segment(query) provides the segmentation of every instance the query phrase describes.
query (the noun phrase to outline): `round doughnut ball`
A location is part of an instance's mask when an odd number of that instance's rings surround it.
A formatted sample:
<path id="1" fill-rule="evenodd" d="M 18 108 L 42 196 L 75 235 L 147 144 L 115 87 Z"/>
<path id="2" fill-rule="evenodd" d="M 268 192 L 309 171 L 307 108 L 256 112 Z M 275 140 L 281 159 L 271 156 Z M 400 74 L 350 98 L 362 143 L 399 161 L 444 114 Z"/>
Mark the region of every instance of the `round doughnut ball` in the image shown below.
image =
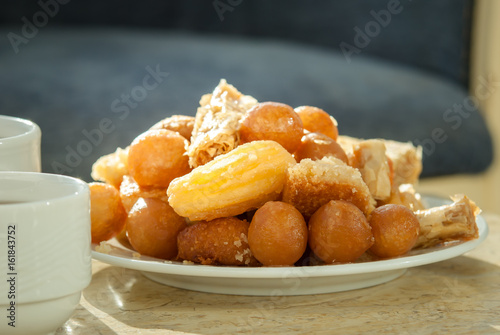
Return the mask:
<path id="1" fill-rule="evenodd" d="M 329 137 L 321 133 L 312 132 L 314 133 L 309 133 L 303 136 L 294 156 L 299 163 L 303 159 L 308 158 L 314 160 L 319 160 L 324 157 L 331 156 L 335 157 L 341 160 L 348 165 L 348 158 L 345 152 L 342 148 L 336 141 Z"/>
<path id="2" fill-rule="evenodd" d="M 299 260 L 306 250 L 307 244 L 307 225 L 301 213 L 291 205 L 283 202 L 275 201 L 269 201 L 256 211 L 250 224 L 248 238 L 250 249 L 257 260 L 267 266 L 290 266 Z"/>
<path id="3" fill-rule="evenodd" d="M 375 240 L 375 242 L 369 251 L 377 256 L 383 258 L 389 258 L 403 255 L 413 248 L 418 238 L 420 230 L 420 225 L 418 219 L 410 209 L 403 205 L 388 204 L 379 207 L 372 211 L 369 220 Z"/>
<path id="4" fill-rule="evenodd" d="M 323 134 L 337 141 L 338 135 L 337 121 L 331 116 L 323 110 L 319 108 L 311 106 L 301 106 L 294 109 L 302 120 L 304 128 L 310 132 L 318 132 Z"/>
<path id="5" fill-rule="evenodd" d="M 177 255 L 177 236 L 181 230 L 188 226 L 184 218 L 175 213 L 171 206 L 167 203 L 156 198 L 139 198 L 132 208 L 128 215 L 126 222 L 126 228 L 128 240 L 134 249 L 140 254 L 168 260 L 174 259 Z"/>
<path id="6" fill-rule="evenodd" d="M 367 250 L 373 245 L 374 241 L 370 226 L 363 213 L 354 205 L 348 202 L 332 200 L 318 209 L 311 217 L 309 221 L 309 246 L 316 256 L 326 263 L 346 263 L 355 261 Z"/>
<path id="7" fill-rule="evenodd" d="M 156 129 L 147 131 L 136 138 L 132 143 L 129 150 L 128 161 L 130 174 L 137 183 L 139 185 L 143 187 L 167 187 L 173 179 L 182 176 L 190 171 L 186 149 L 189 142 L 182 136 L 178 133 L 170 130 L 162 129 Z"/>
<path id="8" fill-rule="evenodd" d="M 171 130 L 177 132 L 181 135 L 188 140 L 190 140 L 194 126 L 195 120 L 196 119 L 192 116 L 178 115 L 174 115 L 160 121 L 152 126 L 150 129 L 164 129 Z"/>
<path id="9" fill-rule="evenodd" d="M 248 230 L 249 224 L 246 220 L 241 220 L 235 217 L 225 217 L 216 219 L 209 221 L 200 221 L 188 227 L 178 234 L 177 238 L 178 244 L 178 257 L 181 259 L 203 264 L 212 265 L 229 265 L 236 266 L 243 265 L 254 266 L 258 265 L 257 260 L 253 257 L 248 244 Z"/>
<path id="10" fill-rule="evenodd" d="M 108 184 L 95 182 L 97 183 L 89 183 L 91 210 L 91 235 L 92 243 L 99 243 L 110 239 L 121 232 L 125 224 L 126 214 L 125 210 L 121 202 L 120 194 L 116 188 Z"/>
<path id="11" fill-rule="evenodd" d="M 293 108 L 285 104 L 273 102 L 263 102 L 256 105 L 249 110 L 242 121 L 239 132 L 242 143 L 245 143 L 258 140 L 272 140 L 282 145 L 285 149 L 291 153 L 295 151 L 299 144 L 303 133 L 303 125 L 301 120 Z"/>

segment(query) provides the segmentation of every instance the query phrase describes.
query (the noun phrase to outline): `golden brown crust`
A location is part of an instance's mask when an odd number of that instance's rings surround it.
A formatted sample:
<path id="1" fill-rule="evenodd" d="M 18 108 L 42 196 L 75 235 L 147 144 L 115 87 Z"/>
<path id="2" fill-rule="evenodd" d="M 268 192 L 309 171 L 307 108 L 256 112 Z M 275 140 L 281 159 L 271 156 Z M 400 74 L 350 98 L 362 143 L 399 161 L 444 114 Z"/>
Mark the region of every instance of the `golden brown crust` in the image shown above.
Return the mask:
<path id="1" fill-rule="evenodd" d="M 284 183 L 287 166 L 295 163 L 294 157 L 275 141 L 254 141 L 240 146 L 228 153 L 220 156 L 208 163 L 194 169 L 189 173 L 172 181 L 167 191 L 170 204 L 179 215 L 186 217 L 193 221 L 202 220 L 210 220 L 221 217 L 234 216 L 256 208 L 268 201 L 279 199 Z"/>
<path id="2" fill-rule="evenodd" d="M 254 266 L 258 265 L 258 261 L 254 258 L 248 244 L 248 233 L 249 223 L 234 217 L 229 217 L 225 218 L 221 218 L 210 221 L 201 221 L 194 224 L 181 231 L 177 237 L 178 253 L 178 259 L 209 265 L 231 265 L 236 266 L 243 265 Z"/>
<path id="3" fill-rule="evenodd" d="M 190 167 L 196 167 L 205 164 L 220 155 L 228 152 L 238 146 L 239 142 L 239 134 L 238 136 L 239 123 L 246 111 L 258 102 L 252 97 L 241 94 L 234 86 L 229 85 L 223 78 L 214 90 L 212 94 L 207 94 L 201 97 L 200 106 L 197 111 L 190 144 L 187 151 Z"/>
<path id="4" fill-rule="evenodd" d="M 367 185 L 374 199 L 379 200 L 385 200 L 389 198 L 391 194 L 391 183 L 389 163 L 386 154 L 386 148 L 384 142 L 380 140 L 375 139 L 373 140 L 365 140 L 353 146 L 353 153 L 352 166 L 360 170 L 363 179 Z"/>
<path id="5" fill-rule="evenodd" d="M 164 119 L 158 122 L 151 127 L 150 130 L 157 129 L 163 129 L 175 131 L 188 140 L 190 140 L 194 126 L 195 118 L 191 116 L 181 115 L 174 115 Z"/>
<path id="6" fill-rule="evenodd" d="M 409 184 L 416 184 L 422 170 L 422 147 L 416 147 L 410 142 L 400 142 L 392 140 L 380 139 L 385 145 L 387 155 L 392 161 L 394 172 L 394 185 Z M 365 140 L 347 136 L 339 136 L 337 141 L 342 147 L 348 156 L 352 157 L 354 146 Z"/>
<path id="7" fill-rule="evenodd" d="M 424 210 L 415 211 L 415 213 L 420 223 L 420 235 L 414 248 L 424 248 L 451 241 L 467 241 L 478 237 L 478 228 L 476 222 L 476 216 L 480 213 L 480 209 L 473 202 L 463 195 L 456 195 L 452 197 L 453 203 L 449 205 L 445 205 Z"/>
<path id="8" fill-rule="evenodd" d="M 287 177 L 283 194 L 283 201 L 291 204 L 297 208 L 305 217 L 310 217 L 318 208 L 332 200 L 344 200 L 356 205 L 366 216 L 374 209 L 375 201 L 370 194 L 369 190 L 363 180 L 359 171 L 345 164 L 341 161 L 337 159 L 329 157 L 318 161 L 313 161 L 309 159 L 305 159 L 287 169 Z"/>
<path id="9" fill-rule="evenodd" d="M 166 188 L 147 188 L 141 187 L 135 182 L 131 176 L 127 175 L 123 177 L 123 180 L 120 186 L 120 195 L 122 203 L 127 213 L 131 210 L 133 206 L 139 198 L 157 198 L 167 203 L 168 203 L 168 198 L 166 194 Z"/>

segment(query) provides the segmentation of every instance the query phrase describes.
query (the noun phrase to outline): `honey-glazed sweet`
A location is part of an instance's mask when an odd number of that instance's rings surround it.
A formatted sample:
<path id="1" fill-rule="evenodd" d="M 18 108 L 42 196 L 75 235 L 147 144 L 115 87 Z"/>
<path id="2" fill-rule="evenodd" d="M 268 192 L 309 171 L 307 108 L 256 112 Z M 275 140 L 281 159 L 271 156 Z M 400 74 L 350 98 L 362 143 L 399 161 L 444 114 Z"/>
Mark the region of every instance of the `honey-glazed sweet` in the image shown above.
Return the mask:
<path id="1" fill-rule="evenodd" d="M 191 142 L 187 150 L 187 154 L 189 158 L 189 163 L 192 168 L 205 164 L 221 154 L 227 153 L 235 148 L 239 145 L 239 137 L 238 130 L 240 125 L 240 121 L 247 111 L 253 106 L 257 104 L 257 100 L 250 96 L 242 94 L 233 86 L 229 84 L 223 78 L 211 94 L 203 95 L 200 101 L 200 106 L 197 110 L 195 117 L 195 122 L 191 138 Z"/>
<path id="2" fill-rule="evenodd" d="M 97 182 L 89 183 L 90 195 L 90 200 L 91 234 L 92 243 L 99 243 L 110 239 L 120 233 L 124 227 L 127 214 L 121 202 L 119 191 L 113 186 L 108 184 Z"/>
<path id="3" fill-rule="evenodd" d="M 226 218 L 220 218 L 210 221 L 199 221 L 181 231 L 177 237 L 178 255 L 178 260 L 185 260 L 208 265 L 256 266 L 260 264 L 253 256 L 248 243 L 248 232 L 249 224 L 246 220 L 241 220 L 235 217 L 228 217 Z"/>
<path id="4" fill-rule="evenodd" d="M 152 130 L 157 129 L 162 129 L 174 131 L 178 133 L 189 141 L 191 139 L 193 128 L 194 128 L 195 118 L 191 116 L 181 115 L 173 115 L 162 120 L 153 125 L 150 129 Z"/>
<path id="5" fill-rule="evenodd" d="M 320 207 L 313 215 L 308 222 L 309 236 L 309 244 L 314 254 L 327 264 L 336 263 L 343 263 L 354 262 L 362 255 L 373 245 L 374 241 L 370 226 L 367 221 L 365 215 L 355 206 L 349 202 L 332 200 Z"/>
<path id="6" fill-rule="evenodd" d="M 189 173 L 172 181 L 167 190 L 168 200 L 170 204 L 179 215 L 186 217 L 193 221 L 204 220 L 211 220 L 222 217 L 236 216 L 252 209 L 258 208 L 268 201 L 279 199 L 284 186 L 286 170 L 289 166 L 296 163 L 291 154 L 275 141 L 254 141 L 239 146 L 235 149 L 225 154 L 219 156 L 207 163 L 194 169 Z"/>
<path id="7" fill-rule="evenodd" d="M 336 120 L 326 112 L 322 109 L 312 106 L 300 106 L 295 108 L 295 112 L 299 115 L 303 123 L 304 129 L 310 132 L 316 132 L 321 133 L 327 136 L 336 141 L 339 133 L 338 130 L 338 124 Z"/>
<path id="8" fill-rule="evenodd" d="M 294 206 L 307 218 L 311 217 L 318 208 L 332 200 L 344 200 L 353 204 L 357 207 L 367 216 L 375 207 L 376 202 L 371 195 L 368 187 L 363 180 L 360 171 L 333 157 L 326 157 L 321 160 L 313 161 L 309 159 L 305 159 L 287 169 L 286 180 L 282 200 Z"/>
<path id="9" fill-rule="evenodd" d="M 240 138 L 242 143 L 246 143 L 258 140 L 271 140 L 278 143 L 291 153 L 295 151 L 300 144 L 304 129 L 300 118 L 293 108 L 286 104 L 274 102 L 263 102 L 257 104 L 247 111 L 241 121 L 239 131 Z"/>
<path id="10" fill-rule="evenodd" d="M 259 262 L 266 266 L 293 266 L 302 256 L 306 250 L 308 237 L 307 224 L 300 212 L 292 205 L 279 201 L 270 201 L 265 204 L 256 211 L 250 224 L 248 238 L 249 244 L 253 254 Z"/>

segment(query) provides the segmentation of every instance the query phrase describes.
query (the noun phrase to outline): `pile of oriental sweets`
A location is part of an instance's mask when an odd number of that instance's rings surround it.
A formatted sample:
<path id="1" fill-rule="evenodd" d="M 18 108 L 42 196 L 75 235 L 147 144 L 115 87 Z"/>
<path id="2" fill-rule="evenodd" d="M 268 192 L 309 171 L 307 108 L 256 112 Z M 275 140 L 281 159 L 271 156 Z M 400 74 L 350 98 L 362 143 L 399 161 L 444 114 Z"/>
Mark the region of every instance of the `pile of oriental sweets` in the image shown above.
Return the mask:
<path id="1" fill-rule="evenodd" d="M 478 238 L 476 220 L 479 210 L 465 195 L 454 195 L 452 204 L 426 209 L 420 195 L 414 190 L 422 168 L 422 149 L 406 143 L 382 139 L 360 139 L 339 135 L 336 120 L 320 108 L 305 106 L 295 108 L 279 102 L 259 102 L 222 80 L 211 94 L 202 95 L 196 117 L 177 115 L 162 120 L 134 139 L 131 144 L 99 159 L 92 167 L 91 200 L 92 242 L 101 245 L 113 237 L 139 254 L 167 260 L 216 265 L 245 266 L 292 266 L 316 264 L 337 264 L 389 258 L 405 255 L 412 249 L 433 247 L 439 244 L 460 242 Z"/>

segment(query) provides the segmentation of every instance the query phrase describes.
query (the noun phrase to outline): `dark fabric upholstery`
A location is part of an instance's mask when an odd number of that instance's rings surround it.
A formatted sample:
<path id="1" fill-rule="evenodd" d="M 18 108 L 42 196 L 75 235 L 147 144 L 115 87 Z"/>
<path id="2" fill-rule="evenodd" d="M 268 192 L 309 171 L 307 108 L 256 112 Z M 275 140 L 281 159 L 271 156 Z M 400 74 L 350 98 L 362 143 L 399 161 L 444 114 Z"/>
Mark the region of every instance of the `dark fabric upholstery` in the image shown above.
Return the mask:
<path id="1" fill-rule="evenodd" d="M 276 40 L 181 33 L 161 30 L 85 29 L 52 29 L 48 27 L 15 54 L 8 43 L 0 43 L 0 113 L 31 118 L 40 125 L 43 133 L 42 139 L 43 171 L 60 172 L 89 180 L 91 165 L 99 156 L 112 152 L 118 146 L 125 147 L 139 134 L 157 121 L 172 114 L 194 115 L 201 94 L 210 92 L 223 77 L 243 92 L 254 96 L 261 101 L 280 101 L 294 106 L 311 105 L 323 108 L 338 120 L 340 133 L 361 137 L 381 137 L 424 144 L 424 176 L 483 171 L 493 159 L 491 139 L 484 121 L 460 83 L 436 74 L 360 55 L 355 62 L 348 64 L 342 54 L 322 48 Z M 0 29 L 0 36 L 5 36 L 12 28 Z"/>

